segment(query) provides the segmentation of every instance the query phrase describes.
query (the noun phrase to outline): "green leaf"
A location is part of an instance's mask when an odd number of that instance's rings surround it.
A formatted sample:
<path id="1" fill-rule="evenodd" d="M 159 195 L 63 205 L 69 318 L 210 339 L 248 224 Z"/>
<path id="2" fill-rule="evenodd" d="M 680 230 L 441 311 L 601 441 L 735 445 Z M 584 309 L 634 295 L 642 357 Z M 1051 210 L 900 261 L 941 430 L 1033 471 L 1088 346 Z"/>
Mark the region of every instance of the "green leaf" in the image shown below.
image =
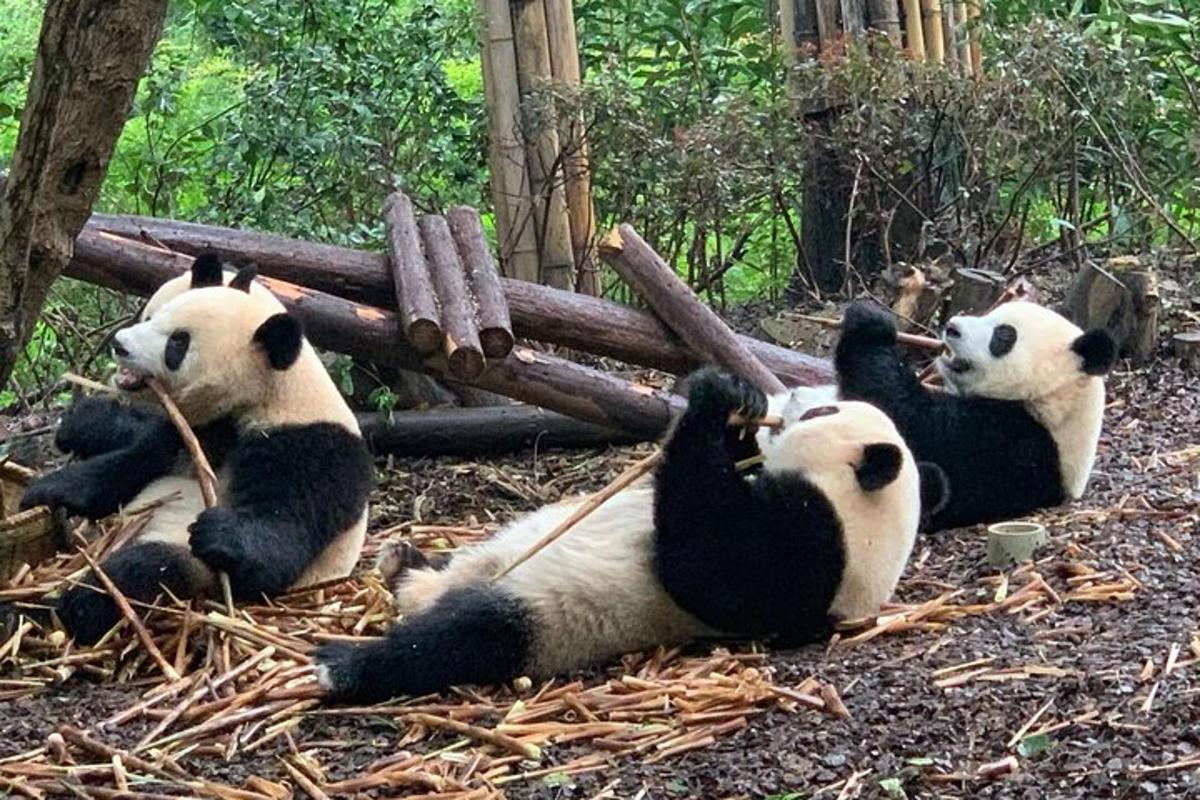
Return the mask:
<path id="1" fill-rule="evenodd" d="M 894 798 L 901 800 L 907 800 L 907 795 L 899 778 L 892 777 L 879 780 L 879 785 L 888 796 Z"/>
<path id="2" fill-rule="evenodd" d="M 562 772 L 553 772 L 545 776 L 541 779 L 545 785 L 552 787 L 561 787 L 568 784 L 570 780 L 570 776 Z"/>
<path id="3" fill-rule="evenodd" d="M 934 763 L 934 759 L 927 757 L 915 757 L 906 759 L 908 765 L 921 767 L 928 766 L 932 766 Z"/>
<path id="4" fill-rule="evenodd" d="M 1018 753 L 1023 757 L 1028 758 L 1032 758 L 1042 754 L 1049 750 L 1052 744 L 1050 738 L 1045 734 L 1038 734 L 1023 738 L 1018 745 Z"/>
<path id="5" fill-rule="evenodd" d="M 1159 12 L 1155 14 L 1131 13 L 1128 18 L 1133 23 L 1175 32 L 1186 32 L 1192 30 L 1192 23 L 1186 19 L 1177 15 L 1165 12 Z"/>

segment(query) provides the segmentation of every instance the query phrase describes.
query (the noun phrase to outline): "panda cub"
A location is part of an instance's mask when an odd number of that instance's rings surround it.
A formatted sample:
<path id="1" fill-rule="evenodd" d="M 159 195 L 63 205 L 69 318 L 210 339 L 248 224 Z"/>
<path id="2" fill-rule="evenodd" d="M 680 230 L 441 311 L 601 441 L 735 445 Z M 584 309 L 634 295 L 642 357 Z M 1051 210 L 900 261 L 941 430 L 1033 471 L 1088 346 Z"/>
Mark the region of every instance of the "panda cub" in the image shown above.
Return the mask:
<path id="1" fill-rule="evenodd" d="M 32 483 L 23 498 L 23 506 L 48 505 L 93 519 L 165 499 L 139 534 L 109 557 L 100 567 L 129 598 L 150 602 L 164 589 L 182 599 L 213 591 L 216 571 L 227 572 L 235 597 L 249 599 L 348 574 L 357 561 L 364 537 L 373 465 L 353 415 L 293 316 L 245 269 L 230 279 L 211 255 L 197 258 L 190 274 L 166 283 L 148 303 L 140 322 L 115 334 L 113 349 L 119 368 L 114 383 L 133 404 L 104 399 L 82 399 L 64 416 L 55 444 L 80 459 Z M 57 613 L 78 642 L 92 644 L 120 619 L 116 606 L 90 576 L 60 597 Z M 219 505 L 205 511 L 192 463 L 173 424 L 145 396 L 148 376 L 160 381 L 193 427 L 218 476 Z"/>
<path id="2" fill-rule="evenodd" d="M 839 403 L 811 410 L 768 440 L 761 469 L 752 473 L 738 470 L 738 462 L 759 451 L 754 437 L 728 424 L 732 412 L 761 417 L 768 404 L 763 393 L 741 379 L 710 369 L 693 378 L 688 406 L 666 442 L 657 474 L 610 498 L 566 536 L 497 581 L 492 579 L 577 508 L 581 499 L 552 505 L 514 521 L 491 540 L 456 553 L 440 570 L 427 565 L 411 547 L 409 568 L 395 585 L 396 602 L 403 618 L 384 640 L 363 645 L 329 645 L 318 652 L 319 677 L 333 700 L 367 702 L 402 694 L 423 694 L 458 684 L 500 682 L 519 675 L 551 676 L 652 646 L 720 636 L 771 637 L 780 645 L 797 645 L 827 638 L 834 620 L 873 614 L 893 591 L 915 540 L 920 502 L 918 468 L 891 421 L 866 403 Z"/>
<path id="3" fill-rule="evenodd" d="M 896 326 L 889 312 L 865 301 L 850 305 L 845 314 L 835 356 L 840 398 L 874 403 L 891 417 L 917 459 L 934 464 L 944 472 L 949 486 L 948 500 L 940 509 L 929 509 L 927 530 L 937 530 L 1012 518 L 1082 496 L 1094 462 L 1105 403 L 1104 377 L 1118 355 L 1112 337 L 1101 328 L 1085 332 L 1054 311 L 1028 301 L 1007 302 L 983 316 L 956 316 L 944 327 L 943 340 L 948 352 L 936 361 L 947 391 L 924 388 L 896 350 Z"/>

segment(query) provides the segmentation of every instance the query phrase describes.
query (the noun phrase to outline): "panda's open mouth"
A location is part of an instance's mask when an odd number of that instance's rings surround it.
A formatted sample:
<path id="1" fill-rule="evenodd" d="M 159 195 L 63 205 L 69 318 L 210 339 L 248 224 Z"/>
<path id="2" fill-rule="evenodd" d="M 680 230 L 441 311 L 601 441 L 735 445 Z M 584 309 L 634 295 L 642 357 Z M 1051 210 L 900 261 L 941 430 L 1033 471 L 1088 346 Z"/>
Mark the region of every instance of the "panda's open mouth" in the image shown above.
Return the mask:
<path id="1" fill-rule="evenodd" d="M 146 387 L 147 383 L 147 379 L 145 375 L 141 375 L 123 366 L 119 366 L 117 371 L 113 379 L 114 384 L 123 391 L 130 392 L 138 391 Z"/>

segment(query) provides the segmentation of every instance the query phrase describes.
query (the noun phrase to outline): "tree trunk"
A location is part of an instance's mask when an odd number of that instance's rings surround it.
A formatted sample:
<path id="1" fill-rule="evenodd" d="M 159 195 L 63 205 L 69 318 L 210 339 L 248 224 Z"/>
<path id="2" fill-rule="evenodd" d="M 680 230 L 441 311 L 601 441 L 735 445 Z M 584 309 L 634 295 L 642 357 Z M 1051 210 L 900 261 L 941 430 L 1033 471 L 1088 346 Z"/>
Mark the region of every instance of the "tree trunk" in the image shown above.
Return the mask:
<path id="1" fill-rule="evenodd" d="M 49 0 L 45 8 L 39 43 L 10 172 L 0 199 L 0 386 L 6 383 L 27 341 L 52 284 L 70 260 L 75 239 L 91 213 L 114 148 L 132 104 L 138 81 L 159 38 L 166 9 L 166 0 Z"/>

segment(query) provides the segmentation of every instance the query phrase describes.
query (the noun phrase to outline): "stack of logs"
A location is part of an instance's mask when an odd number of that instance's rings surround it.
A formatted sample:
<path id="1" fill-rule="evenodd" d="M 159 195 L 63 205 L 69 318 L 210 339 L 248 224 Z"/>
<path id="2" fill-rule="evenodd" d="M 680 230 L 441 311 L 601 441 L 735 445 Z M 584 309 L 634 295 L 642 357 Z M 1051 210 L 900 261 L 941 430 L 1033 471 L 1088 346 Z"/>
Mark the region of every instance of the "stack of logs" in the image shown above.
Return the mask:
<path id="1" fill-rule="evenodd" d="M 466 207 L 417 219 L 409 198 L 396 193 L 385 206 L 388 254 L 384 255 L 254 232 L 141 217 L 95 214 L 78 238 L 67 275 L 135 295 L 149 295 L 164 281 L 189 269 L 194 254 L 210 248 L 232 265 L 256 264 L 264 282 L 301 321 L 314 345 L 368 362 L 430 374 L 448 383 L 473 386 L 588 423 L 582 438 L 595 441 L 616 430 L 622 439 L 658 437 L 683 403 L 676 395 L 567 360 L 542 349 L 513 344 L 518 337 L 680 375 L 712 360 L 725 363 L 734 351 L 748 353 L 763 365 L 759 385 L 810 385 L 832 381 L 832 370 L 826 361 L 748 337 L 729 334 L 723 323 L 702 305 L 651 247 L 626 225 L 600 248 L 602 257 L 652 303 L 656 315 L 597 298 L 499 276 L 477 212 Z M 509 410 L 501 414 L 527 431 L 564 426 L 565 420 L 537 409 Z M 705 341 L 737 342 L 719 353 L 708 352 Z M 719 326 L 721 336 L 707 335 Z"/>

